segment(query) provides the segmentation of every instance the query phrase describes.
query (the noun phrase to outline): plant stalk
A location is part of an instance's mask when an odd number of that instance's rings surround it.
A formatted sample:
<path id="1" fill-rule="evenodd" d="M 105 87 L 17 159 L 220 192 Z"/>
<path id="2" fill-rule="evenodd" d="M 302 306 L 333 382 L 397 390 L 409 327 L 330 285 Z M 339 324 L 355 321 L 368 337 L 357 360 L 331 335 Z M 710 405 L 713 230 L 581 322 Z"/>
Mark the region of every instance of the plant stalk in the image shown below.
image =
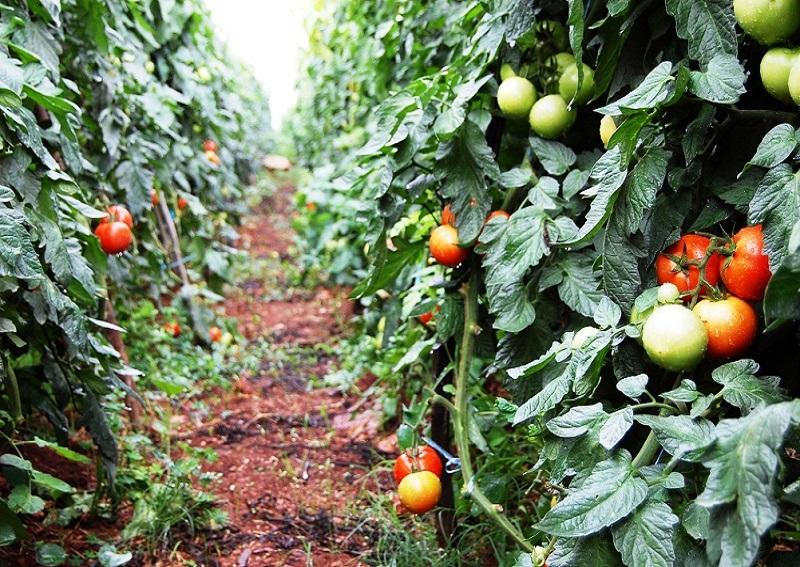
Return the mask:
<path id="1" fill-rule="evenodd" d="M 528 552 L 534 552 L 534 546 L 527 541 L 524 536 L 497 507 L 480 490 L 474 477 L 474 470 L 471 458 L 468 432 L 470 415 L 468 404 L 469 399 L 468 390 L 470 369 L 474 347 L 478 305 L 478 270 L 472 269 L 469 283 L 466 283 L 462 291 L 465 297 L 465 306 L 464 326 L 455 378 L 455 412 L 453 416 L 454 437 L 461 463 L 461 472 L 463 484 L 462 493 L 468 495 L 483 511 L 493 521 Z"/>

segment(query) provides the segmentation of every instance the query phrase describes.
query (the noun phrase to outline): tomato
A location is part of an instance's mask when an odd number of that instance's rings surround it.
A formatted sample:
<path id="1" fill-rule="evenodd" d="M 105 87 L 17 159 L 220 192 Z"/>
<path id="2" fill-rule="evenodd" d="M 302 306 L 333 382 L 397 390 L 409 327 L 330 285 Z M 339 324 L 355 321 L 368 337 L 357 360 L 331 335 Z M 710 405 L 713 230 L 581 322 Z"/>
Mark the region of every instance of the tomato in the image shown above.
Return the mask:
<path id="1" fill-rule="evenodd" d="M 164 329 L 166 332 L 174 337 L 179 337 L 182 331 L 179 322 L 169 322 L 164 325 Z"/>
<path id="2" fill-rule="evenodd" d="M 314 212 L 316 211 L 317 207 L 315 203 L 313 202 L 308 202 L 306 205 L 306 210 L 313 213 Z"/>
<path id="3" fill-rule="evenodd" d="M 395 480 L 399 483 L 407 476 L 412 473 L 422 471 L 429 471 L 440 477 L 443 472 L 443 464 L 437 452 L 431 447 L 427 445 L 405 452 L 396 459 L 393 470 Z"/>
<path id="4" fill-rule="evenodd" d="M 501 217 L 507 219 L 509 219 L 511 215 L 507 212 L 503 210 L 495 210 L 490 213 L 487 217 L 485 222 L 487 223 L 493 219 L 496 218 Z"/>
<path id="5" fill-rule="evenodd" d="M 571 342 L 571 348 L 577 350 L 582 348 L 584 344 L 588 341 L 600 331 L 594 327 L 588 326 L 583 328 L 576 332 Z"/>
<path id="6" fill-rule="evenodd" d="M 655 265 L 658 284 L 670 283 L 674 284 L 682 294 L 692 291 L 698 286 L 700 274 L 697 264 L 704 259 L 711 240 L 704 236 L 693 234 L 683 235 L 675 244 L 665 250 L 657 259 Z M 712 286 L 718 284 L 721 259 L 718 253 L 714 253 L 706 264 L 705 277 L 706 282 Z M 669 256 L 673 256 L 680 260 L 678 264 Z M 701 290 L 705 293 L 710 290 L 706 289 Z"/>
<path id="7" fill-rule="evenodd" d="M 565 69 L 559 80 L 559 94 L 567 101 L 574 101 L 575 104 L 582 104 L 590 100 L 592 96 L 594 88 L 594 69 L 583 63 L 583 80 L 580 90 L 578 90 L 578 65 L 574 63 Z"/>
<path id="8" fill-rule="evenodd" d="M 550 63 L 556 67 L 557 72 L 559 76 L 563 75 L 564 71 L 569 67 L 575 63 L 575 56 L 568 52 L 560 52 L 550 58 Z"/>
<path id="9" fill-rule="evenodd" d="M 158 193 L 154 190 L 152 191 L 151 192 L 151 202 L 153 206 L 157 206 L 159 203 L 159 197 Z"/>
<path id="10" fill-rule="evenodd" d="M 798 50 L 781 47 L 776 47 L 767 51 L 763 57 L 760 66 L 760 74 L 762 83 L 764 87 L 771 96 L 780 101 L 786 103 L 792 103 L 792 98 L 789 89 L 789 79 L 791 70 L 794 64 L 798 59 Z"/>
<path id="11" fill-rule="evenodd" d="M 109 255 L 118 254 L 126 251 L 132 243 L 133 239 L 131 229 L 125 222 L 115 221 L 104 221 L 99 224 L 94 233 L 100 241 L 101 248 Z"/>
<path id="12" fill-rule="evenodd" d="M 441 495 L 441 483 L 440 479 L 437 475 L 430 471 L 426 470 L 409 474 L 403 478 L 398 487 L 398 493 L 401 503 L 410 511 L 417 514 L 422 514 L 434 508 L 438 502 Z"/>
<path id="13" fill-rule="evenodd" d="M 796 105 L 800 105 L 800 58 L 794 63 L 789 74 L 788 85 L 789 94 Z"/>
<path id="14" fill-rule="evenodd" d="M 469 250 L 459 247 L 459 241 L 457 229 L 450 225 L 442 225 L 434 230 L 431 234 L 429 245 L 431 254 L 436 261 L 441 264 L 448 267 L 456 267 L 467 259 L 469 255 Z"/>
<path id="15" fill-rule="evenodd" d="M 686 307 L 678 304 L 668 304 L 656 307 L 646 321 L 642 331 L 642 343 L 649 357 L 655 364 L 672 371 L 681 371 L 688 370 L 696 366 L 702 359 L 708 345 L 708 336 L 703 323 L 698 316 Z"/>
<path id="16" fill-rule="evenodd" d="M 133 218 L 130 212 L 124 206 L 118 205 L 112 205 L 107 208 L 109 215 L 107 218 L 106 222 L 111 221 L 116 221 L 125 223 L 129 228 L 133 228 Z"/>
<path id="17" fill-rule="evenodd" d="M 680 298 L 680 290 L 673 284 L 668 282 L 661 285 L 658 289 L 657 298 L 658 302 L 663 304 L 674 303 Z"/>
<path id="18" fill-rule="evenodd" d="M 575 111 L 569 109 L 566 101 L 559 95 L 548 95 L 538 100 L 532 107 L 529 118 L 530 126 L 535 133 L 545 138 L 556 138 L 563 134 L 574 123 L 576 116 Z"/>
<path id="19" fill-rule="evenodd" d="M 448 203 L 443 209 L 441 215 L 441 225 L 450 225 L 455 226 L 456 222 L 456 217 Z"/>
<path id="20" fill-rule="evenodd" d="M 436 305 L 436 308 L 432 311 L 424 313 L 418 316 L 418 319 L 422 324 L 427 326 L 433 318 L 435 314 L 441 311 L 441 307 Z"/>
<path id="21" fill-rule="evenodd" d="M 221 160 L 218 155 L 215 151 L 205 151 L 204 154 L 209 163 L 214 164 L 212 165 L 218 166 L 221 164 Z"/>
<path id="22" fill-rule="evenodd" d="M 501 66 L 500 73 L 501 81 L 504 81 L 508 79 L 516 76 L 516 73 L 513 67 L 509 64 L 504 64 Z"/>
<path id="23" fill-rule="evenodd" d="M 219 342 L 223 336 L 223 332 L 220 328 L 216 326 L 209 327 L 209 337 L 212 342 Z"/>
<path id="24" fill-rule="evenodd" d="M 800 0 L 734 0 L 733 5 L 735 17 L 742 29 L 761 44 L 770 45 L 790 39 L 800 27 Z"/>
<path id="25" fill-rule="evenodd" d="M 723 284 L 734 295 L 745 300 L 756 301 L 763 299 L 766 287 L 771 277 L 769 258 L 763 251 L 764 242 L 761 224 L 741 229 L 733 237 L 733 254 L 724 260 L 720 271 Z"/>
<path id="26" fill-rule="evenodd" d="M 607 148 L 611 138 L 618 128 L 615 121 L 613 117 L 607 115 L 602 118 L 600 124 L 600 137 L 603 144 L 605 148 Z"/>
<path id="27" fill-rule="evenodd" d="M 210 139 L 206 139 L 203 143 L 202 147 L 204 152 L 215 152 L 215 154 L 218 150 L 218 146 L 216 142 L 214 140 Z"/>
<path id="28" fill-rule="evenodd" d="M 188 206 L 188 202 L 185 198 L 181 197 L 180 197 L 177 202 L 177 206 L 179 210 L 183 210 L 184 209 Z"/>
<path id="29" fill-rule="evenodd" d="M 705 326 L 708 336 L 708 354 L 715 358 L 732 358 L 747 350 L 755 338 L 758 327 L 758 322 L 756 312 L 750 304 L 737 297 L 732 296 L 719 301 L 707 299 L 701 301 L 692 309 Z"/>
<path id="30" fill-rule="evenodd" d="M 537 93 L 532 83 L 526 79 L 521 77 L 510 77 L 502 82 L 498 90 L 497 97 L 499 106 L 504 115 L 510 118 L 519 119 L 527 118 L 537 98 Z"/>

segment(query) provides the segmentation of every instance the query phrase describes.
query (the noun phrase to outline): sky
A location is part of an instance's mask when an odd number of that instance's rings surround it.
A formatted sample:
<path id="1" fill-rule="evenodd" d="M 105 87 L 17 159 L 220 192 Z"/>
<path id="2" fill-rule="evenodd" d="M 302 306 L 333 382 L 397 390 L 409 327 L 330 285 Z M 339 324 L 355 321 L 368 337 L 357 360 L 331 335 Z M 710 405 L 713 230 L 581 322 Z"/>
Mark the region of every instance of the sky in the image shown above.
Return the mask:
<path id="1" fill-rule="evenodd" d="M 258 79 L 269 93 L 273 127 L 278 129 L 283 119 L 296 101 L 295 87 L 302 54 L 306 44 L 306 22 L 312 11 L 313 0 L 205 0 L 221 38 L 227 43 L 232 53 L 251 67 Z"/>

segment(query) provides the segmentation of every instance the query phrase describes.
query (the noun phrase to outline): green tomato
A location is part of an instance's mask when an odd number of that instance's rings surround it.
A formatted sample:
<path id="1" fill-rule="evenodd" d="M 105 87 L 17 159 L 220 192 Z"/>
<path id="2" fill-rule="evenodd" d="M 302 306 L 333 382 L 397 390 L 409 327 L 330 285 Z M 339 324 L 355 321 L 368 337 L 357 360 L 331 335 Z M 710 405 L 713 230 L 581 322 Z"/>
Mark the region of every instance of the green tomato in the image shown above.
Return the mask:
<path id="1" fill-rule="evenodd" d="M 574 63 L 565 69 L 559 81 L 559 93 L 565 100 L 570 101 L 574 100 L 575 104 L 582 104 L 588 101 L 592 97 L 594 86 L 594 69 L 583 63 L 583 81 L 581 85 L 580 91 L 578 91 L 578 66 Z"/>
<path id="2" fill-rule="evenodd" d="M 153 74 L 155 71 L 155 64 L 151 61 L 148 60 L 145 64 L 145 69 L 149 74 Z"/>
<path id="3" fill-rule="evenodd" d="M 566 101 L 559 95 L 548 95 L 537 101 L 532 107 L 529 118 L 530 126 L 536 134 L 545 138 L 557 138 L 570 128 L 574 122 L 576 117 L 576 112 L 569 109 Z"/>
<path id="4" fill-rule="evenodd" d="M 501 80 L 504 81 L 510 78 L 517 76 L 513 68 L 510 64 L 503 64 L 501 67 L 500 74 Z"/>
<path id="5" fill-rule="evenodd" d="M 528 116 L 537 98 L 537 93 L 532 83 L 524 78 L 515 76 L 507 79 L 502 82 L 498 90 L 498 105 L 505 116 L 516 119 L 522 119 Z"/>
<path id="6" fill-rule="evenodd" d="M 600 330 L 594 327 L 588 326 L 583 328 L 576 332 L 571 342 L 571 348 L 577 350 L 581 348 L 590 338 L 596 335 Z"/>
<path id="7" fill-rule="evenodd" d="M 658 306 L 647 319 L 644 325 L 642 333 L 642 341 L 647 354 L 654 363 L 668 370 L 677 372 L 692 369 L 703 359 L 708 343 L 708 337 L 704 324 L 697 315 L 683 305 L 672 304 Z"/>
<path id="8" fill-rule="evenodd" d="M 560 77 L 567 68 L 574 64 L 575 64 L 575 57 L 571 53 L 567 52 L 561 52 L 551 57 L 551 63 L 555 65 L 555 66 Z"/>
<path id="9" fill-rule="evenodd" d="M 770 95 L 781 102 L 792 103 L 792 98 L 790 94 L 788 85 L 790 72 L 794 64 L 798 59 L 798 50 L 780 47 L 776 47 L 767 51 L 763 57 L 760 66 L 760 72 L 762 83 L 765 88 Z"/>
<path id="10" fill-rule="evenodd" d="M 742 29 L 761 44 L 770 45 L 790 39 L 800 27 L 800 0 L 734 0 L 733 5 L 735 17 Z"/>
<path id="11" fill-rule="evenodd" d="M 658 302 L 663 304 L 674 303 L 680 299 L 680 291 L 675 284 L 668 282 L 661 285 L 658 289 L 658 297 L 657 295 Z"/>
<path id="12" fill-rule="evenodd" d="M 618 128 L 614 119 L 612 116 L 606 115 L 601 119 L 600 126 L 600 137 L 603 144 L 605 148 L 608 148 L 609 141 Z"/>
<path id="13" fill-rule="evenodd" d="M 569 39 L 567 30 L 560 22 L 553 20 L 544 20 L 537 23 L 536 28 L 537 37 L 541 37 L 542 35 L 549 36 L 552 44 L 559 51 L 564 51 L 568 49 L 569 45 Z"/>
<path id="14" fill-rule="evenodd" d="M 800 58 L 798 58 L 791 70 L 789 74 L 788 85 L 788 89 L 792 100 L 798 105 L 800 105 Z"/>

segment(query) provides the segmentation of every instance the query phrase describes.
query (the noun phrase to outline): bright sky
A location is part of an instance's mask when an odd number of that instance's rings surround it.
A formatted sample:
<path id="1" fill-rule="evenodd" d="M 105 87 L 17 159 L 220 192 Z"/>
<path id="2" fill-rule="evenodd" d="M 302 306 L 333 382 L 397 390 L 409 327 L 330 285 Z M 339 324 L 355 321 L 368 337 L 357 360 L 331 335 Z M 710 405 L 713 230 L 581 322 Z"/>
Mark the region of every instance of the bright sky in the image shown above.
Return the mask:
<path id="1" fill-rule="evenodd" d="M 279 128 L 283 119 L 296 101 L 295 88 L 301 56 L 306 44 L 305 24 L 312 9 L 313 0 L 204 0 L 212 13 L 213 19 L 222 39 L 227 42 L 233 54 L 251 67 L 270 95 L 273 127 Z"/>

